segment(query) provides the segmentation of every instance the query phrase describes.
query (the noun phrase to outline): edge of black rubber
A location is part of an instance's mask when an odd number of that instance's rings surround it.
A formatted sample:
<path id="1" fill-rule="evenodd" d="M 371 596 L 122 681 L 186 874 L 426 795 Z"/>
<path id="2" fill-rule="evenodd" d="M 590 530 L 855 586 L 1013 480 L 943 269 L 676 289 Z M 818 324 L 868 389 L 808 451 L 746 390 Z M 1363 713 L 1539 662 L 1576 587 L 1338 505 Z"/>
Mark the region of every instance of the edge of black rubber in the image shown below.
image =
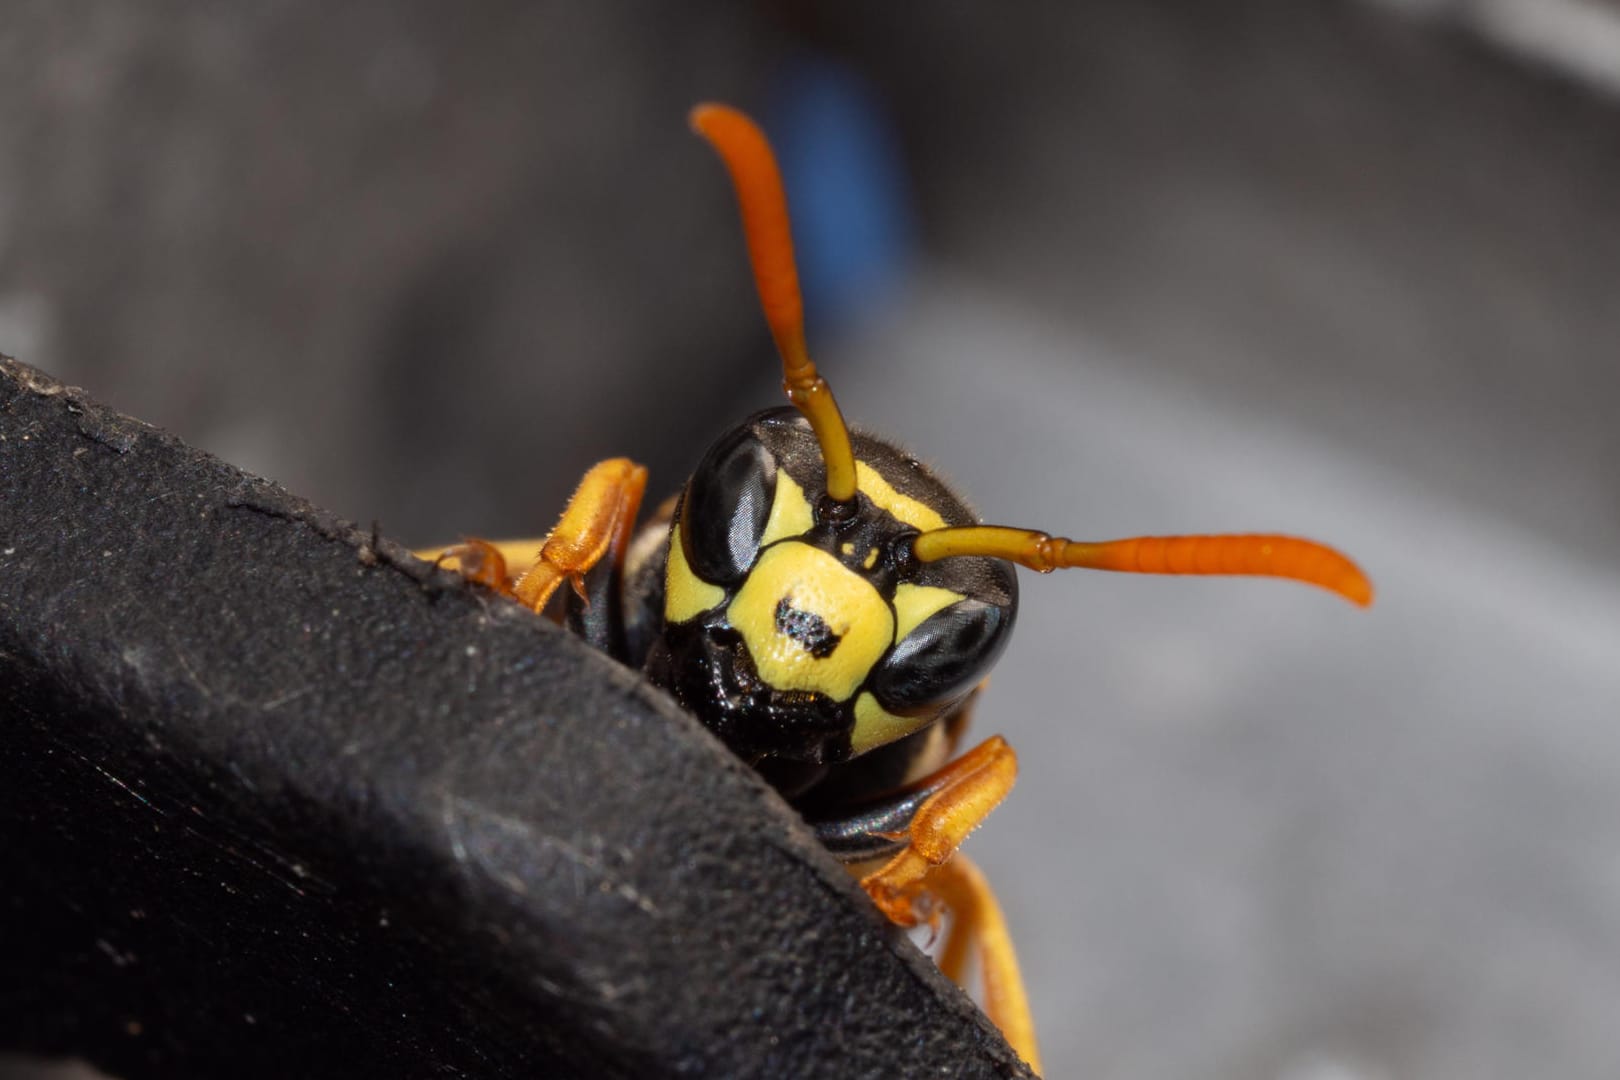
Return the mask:
<path id="1" fill-rule="evenodd" d="M 661 692 L 551 625 L 152 427 L 112 412 L 34 369 L 0 357 L 0 712 L 7 738 L 0 769 L 5 874 L 0 889 L 0 1047 L 80 1057 L 117 1076 L 1005 1076 L 1031 1075 L 975 1007 L 877 913 L 778 796 Z"/>

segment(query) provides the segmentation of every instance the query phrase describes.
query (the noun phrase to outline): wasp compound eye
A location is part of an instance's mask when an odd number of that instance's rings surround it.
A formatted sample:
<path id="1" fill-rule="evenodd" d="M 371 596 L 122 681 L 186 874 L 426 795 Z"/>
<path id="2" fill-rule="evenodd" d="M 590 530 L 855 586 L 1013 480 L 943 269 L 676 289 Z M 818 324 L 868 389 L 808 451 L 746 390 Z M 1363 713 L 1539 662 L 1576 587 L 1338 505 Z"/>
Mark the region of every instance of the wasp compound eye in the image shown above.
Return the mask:
<path id="1" fill-rule="evenodd" d="M 726 435 L 711 448 L 689 481 L 681 515 L 681 530 L 690 567 L 705 581 L 730 588 L 741 583 L 756 559 L 771 510 L 778 469 L 774 456 L 745 426 Z"/>
<path id="2" fill-rule="evenodd" d="M 880 704 L 893 713 L 906 714 L 943 707 L 963 697 L 983 679 L 998 660 L 1007 642 L 1014 621 L 1013 610 L 966 598 L 933 615 L 903 637 L 871 676 L 867 685 Z"/>

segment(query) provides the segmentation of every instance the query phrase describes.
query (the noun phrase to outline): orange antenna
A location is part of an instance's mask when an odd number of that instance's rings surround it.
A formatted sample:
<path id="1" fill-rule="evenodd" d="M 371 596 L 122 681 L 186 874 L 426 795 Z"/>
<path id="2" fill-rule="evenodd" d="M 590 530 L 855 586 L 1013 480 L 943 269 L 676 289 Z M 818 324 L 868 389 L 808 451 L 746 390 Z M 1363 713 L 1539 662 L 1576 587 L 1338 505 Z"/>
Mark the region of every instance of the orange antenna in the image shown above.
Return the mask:
<path id="1" fill-rule="evenodd" d="M 1279 535 L 1264 534 L 1143 537 L 1092 543 L 1079 542 L 1035 531 L 998 526 L 965 526 L 930 530 L 915 537 L 913 553 L 923 563 L 960 555 L 1002 558 L 1045 574 L 1059 568 L 1084 568 L 1158 574 L 1243 575 L 1279 577 L 1321 586 L 1365 608 L 1373 601 L 1373 586 L 1359 568 L 1339 551 L 1313 541 Z"/>
<path id="2" fill-rule="evenodd" d="M 827 495 L 839 502 L 849 502 L 856 494 L 855 460 L 848 431 L 830 388 L 808 355 L 804 331 L 802 306 L 785 195 L 775 158 L 763 133 L 746 115 L 728 106 L 702 103 L 690 112 L 691 127 L 714 147 L 727 168 L 737 194 L 755 280 L 765 315 L 783 362 L 784 388 L 791 403 L 808 419 L 816 435 L 827 470 Z"/>

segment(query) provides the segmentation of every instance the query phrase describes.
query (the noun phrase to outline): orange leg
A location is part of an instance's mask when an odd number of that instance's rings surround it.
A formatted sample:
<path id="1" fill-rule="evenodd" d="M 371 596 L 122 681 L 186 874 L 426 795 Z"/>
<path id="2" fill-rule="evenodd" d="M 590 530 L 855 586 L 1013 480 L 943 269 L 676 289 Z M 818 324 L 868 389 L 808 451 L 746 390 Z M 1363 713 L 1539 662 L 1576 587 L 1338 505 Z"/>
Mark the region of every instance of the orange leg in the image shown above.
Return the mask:
<path id="1" fill-rule="evenodd" d="M 1015 1050 L 1038 1074 L 1041 1070 L 1037 1038 L 1013 943 L 1000 907 L 985 877 L 967 857 L 960 854 L 940 867 L 929 877 L 928 887 L 950 911 L 951 923 L 939 961 L 941 972 L 962 986 L 970 947 L 974 945 L 983 989 L 984 1010 Z"/>
<path id="2" fill-rule="evenodd" d="M 935 868 L 945 863 L 973 830 L 1009 794 L 1016 777 L 1016 756 L 1005 740 L 996 735 L 916 785 L 935 790 L 920 806 L 906 831 L 907 846 L 877 870 L 862 878 L 860 884 L 883 913 L 898 925 L 911 926 L 938 921 L 923 887 L 924 878 Z"/>
<path id="3" fill-rule="evenodd" d="M 956 849 L 1013 788 L 1017 770 L 1016 755 L 1004 739 L 995 736 L 915 785 L 933 792 L 918 808 L 907 829 L 908 845 L 877 870 L 862 878 L 860 884 L 886 916 L 901 926 L 938 925 L 942 906 L 952 913 L 952 921 L 939 967 L 948 977 L 961 984 L 970 944 L 976 946 L 982 974 L 985 1011 L 1020 1055 L 1038 1071 L 1038 1052 L 1028 1005 L 1011 940 L 1001 910 L 984 878 Z"/>
<path id="4" fill-rule="evenodd" d="M 584 575 L 611 550 L 622 551 L 633 527 L 647 480 L 647 469 L 623 458 L 605 460 L 588 471 L 577 488 L 558 523 L 545 542 L 535 563 L 516 582 L 513 593 L 519 601 L 538 613 L 561 584 L 566 580 L 584 600 Z"/>
<path id="5" fill-rule="evenodd" d="M 436 566 L 451 558 L 456 561 L 455 569 L 467 580 L 487 587 L 507 595 L 511 595 L 511 583 L 508 572 L 508 560 L 504 549 L 510 549 L 514 544 L 499 544 L 475 538 L 467 538 L 461 543 L 442 550 L 432 560 Z M 416 551 L 417 557 L 428 558 L 433 554 L 429 551 Z"/>
<path id="6" fill-rule="evenodd" d="M 463 576 L 511 596 L 537 612 L 542 611 L 558 587 L 567 580 L 583 600 L 585 574 L 611 552 L 615 559 L 621 558 L 631 536 L 647 479 L 647 469 L 626 459 L 619 458 L 602 461 L 588 471 L 576 489 L 558 523 L 541 546 L 534 563 L 513 583 L 507 568 L 517 544 L 470 539 L 445 550 L 437 558 L 454 557 Z M 532 543 L 521 545 L 523 551 L 532 550 Z"/>

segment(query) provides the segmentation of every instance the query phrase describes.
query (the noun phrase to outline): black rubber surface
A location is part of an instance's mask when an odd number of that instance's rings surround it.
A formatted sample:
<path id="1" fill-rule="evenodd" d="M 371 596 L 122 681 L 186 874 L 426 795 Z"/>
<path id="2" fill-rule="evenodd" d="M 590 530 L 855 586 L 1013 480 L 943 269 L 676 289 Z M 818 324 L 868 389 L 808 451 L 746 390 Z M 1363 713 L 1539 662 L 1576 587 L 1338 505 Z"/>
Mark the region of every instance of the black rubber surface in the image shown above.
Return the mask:
<path id="1" fill-rule="evenodd" d="M 972 1005 L 882 920 L 775 794 L 664 697 L 560 631 L 148 426 L 109 412 L 28 367 L 0 359 L 0 843 L 0 1048 L 78 1055 L 119 1076 L 1027 1076 Z"/>

